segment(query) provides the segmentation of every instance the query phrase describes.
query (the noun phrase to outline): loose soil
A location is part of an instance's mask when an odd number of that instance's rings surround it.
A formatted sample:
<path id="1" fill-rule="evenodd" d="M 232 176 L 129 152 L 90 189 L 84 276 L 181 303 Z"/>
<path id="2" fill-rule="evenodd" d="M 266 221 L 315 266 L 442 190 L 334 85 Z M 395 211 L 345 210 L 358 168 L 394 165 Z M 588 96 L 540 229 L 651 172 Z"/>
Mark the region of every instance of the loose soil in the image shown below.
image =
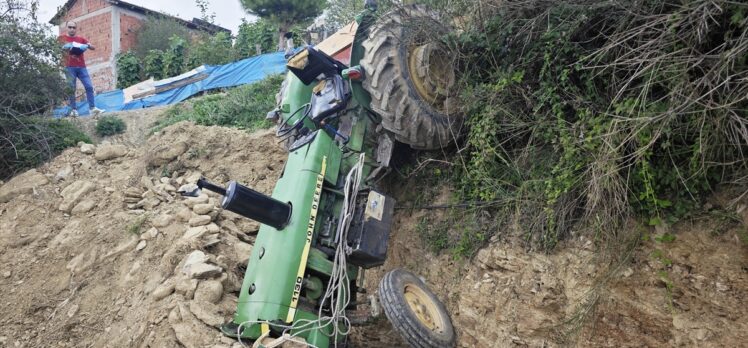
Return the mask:
<path id="1" fill-rule="evenodd" d="M 92 154 L 79 148 L 68 149 L 52 161 L 3 184 L 0 193 L 0 347 L 238 347 L 242 345 L 221 335 L 216 327 L 232 317 L 243 272 L 259 225 L 219 208 L 219 196 L 209 195 L 187 200 L 175 194 L 179 186 L 203 176 L 220 183 L 236 180 L 269 195 L 287 157 L 271 130 L 248 134 L 238 130 L 179 123 L 147 137 L 150 126 L 161 110 L 120 113 L 128 124 L 128 134 L 100 140 Z M 677 224 L 666 230 L 632 225 L 640 239 L 624 263 L 609 263 L 596 252 L 595 242 L 579 237 L 560 245 L 552 254 L 530 252 L 512 238 L 494 239 L 470 261 L 431 253 L 417 231 L 418 220 L 442 212 L 430 210 L 397 211 L 386 265 L 366 272 L 365 287 L 371 295 L 385 272 L 401 266 L 421 276 L 447 306 L 457 332 L 459 347 L 570 346 L 593 347 L 658 346 L 739 347 L 748 342 L 748 309 L 743 302 L 748 295 L 748 236 L 744 222 L 709 215 Z M 356 347 L 406 347 L 384 317 L 370 325 L 353 329 L 351 344 Z M 435 201 L 449 202 L 449 190 L 445 188 Z M 736 216 L 748 215 L 748 209 L 738 203 Z M 728 205 L 716 202 L 712 211 L 728 210 Z M 79 121 L 92 130 L 90 120 Z M 391 189 L 405 190 L 405 185 Z"/>

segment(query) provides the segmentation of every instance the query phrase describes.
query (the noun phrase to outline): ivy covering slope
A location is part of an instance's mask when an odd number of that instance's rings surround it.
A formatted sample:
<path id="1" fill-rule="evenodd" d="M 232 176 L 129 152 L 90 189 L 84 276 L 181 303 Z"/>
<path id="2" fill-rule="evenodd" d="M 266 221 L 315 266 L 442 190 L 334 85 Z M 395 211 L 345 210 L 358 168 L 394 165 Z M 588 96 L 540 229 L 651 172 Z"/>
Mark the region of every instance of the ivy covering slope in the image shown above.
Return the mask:
<path id="1" fill-rule="evenodd" d="M 719 183 L 745 183 L 748 143 L 748 3 L 718 0 L 676 1 L 649 0 L 645 1 L 484 1 L 460 3 L 458 23 L 472 23 L 447 40 L 463 74 L 461 89 L 467 128 L 465 143 L 455 162 L 463 164 L 455 172 L 464 199 L 491 202 L 494 224 L 467 237 L 484 241 L 497 231 L 513 225 L 534 249 L 549 250 L 569 234 L 572 227 L 592 226 L 600 238 L 615 237 L 626 217 L 639 213 L 653 224 L 673 222 L 699 206 Z"/>

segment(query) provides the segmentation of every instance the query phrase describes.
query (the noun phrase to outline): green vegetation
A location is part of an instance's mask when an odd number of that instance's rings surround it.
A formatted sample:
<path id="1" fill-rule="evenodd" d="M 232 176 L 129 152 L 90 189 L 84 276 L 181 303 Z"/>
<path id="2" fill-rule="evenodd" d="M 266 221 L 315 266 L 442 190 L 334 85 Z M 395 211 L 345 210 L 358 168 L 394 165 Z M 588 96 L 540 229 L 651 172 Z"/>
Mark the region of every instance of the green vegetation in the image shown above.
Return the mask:
<path id="1" fill-rule="evenodd" d="M 105 116 L 100 118 L 97 122 L 95 129 L 97 134 L 102 137 L 114 135 L 122 133 L 126 130 L 126 126 L 123 120 L 116 116 Z"/>
<path id="2" fill-rule="evenodd" d="M 270 127 L 271 123 L 265 119 L 266 115 L 275 105 L 275 96 L 283 79 L 283 75 L 273 75 L 255 83 L 231 89 L 222 94 L 214 94 L 196 98 L 186 103 L 174 105 L 166 113 L 166 117 L 157 124 L 153 131 L 157 131 L 169 125 L 182 121 L 191 121 L 201 125 L 217 125 L 250 130 Z"/>
<path id="3" fill-rule="evenodd" d="M 77 127 L 66 121 L 57 121 L 38 116 L 47 113 L 67 93 L 62 68 L 53 62 L 58 62 L 60 49 L 56 37 L 50 35 L 46 24 L 39 23 L 36 12 L 39 2 L 28 0 L 15 0 L 0 3 L 0 71 L 0 179 L 5 179 L 19 172 L 38 165 L 68 147 L 76 145 L 78 141 L 91 141 Z"/>
<path id="4" fill-rule="evenodd" d="M 278 28 L 279 45 L 278 50 L 281 51 L 285 49 L 285 41 L 281 39 L 285 34 L 291 30 L 293 25 L 305 24 L 321 14 L 327 3 L 327 0 L 240 0 L 241 4 L 247 12 L 267 20 Z"/>
<path id="5" fill-rule="evenodd" d="M 127 226 L 127 232 L 134 235 L 139 236 L 142 232 L 143 234 L 142 228 L 145 222 L 148 218 L 149 217 L 146 213 L 142 215 L 138 216 L 132 223 Z"/>
<path id="6" fill-rule="evenodd" d="M 640 3 L 631 1 L 615 2 L 565 1 L 494 2 L 490 14 L 469 3 L 456 1 L 465 29 L 443 39 L 461 71 L 461 102 L 466 119 L 465 145 L 452 161 L 457 164 L 452 175 L 464 201 L 502 202 L 487 209 L 494 216 L 497 230 L 510 220 L 531 247 L 549 251 L 567 236 L 572 227 L 596 226 L 598 241 L 620 238 L 622 222 L 634 213 L 656 224 L 676 222 L 697 208 L 717 183 L 737 179 L 748 173 L 748 163 L 744 156 L 748 148 L 748 80 L 735 80 L 748 72 L 748 38 L 744 34 L 748 24 L 748 4 L 725 1 L 692 1 L 671 3 L 656 0 Z"/>

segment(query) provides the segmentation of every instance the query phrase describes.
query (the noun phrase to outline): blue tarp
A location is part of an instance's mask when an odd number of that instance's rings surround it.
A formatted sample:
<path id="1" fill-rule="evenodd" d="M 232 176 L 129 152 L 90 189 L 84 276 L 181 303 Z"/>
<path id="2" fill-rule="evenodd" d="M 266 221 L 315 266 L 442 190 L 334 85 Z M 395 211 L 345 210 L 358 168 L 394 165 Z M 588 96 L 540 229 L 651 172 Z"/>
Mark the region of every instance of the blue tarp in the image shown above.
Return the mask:
<path id="1" fill-rule="evenodd" d="M 108 112 L 113 111 L 130 110 L 157 106 L 168 105 L 180 102 L 200 92 L 218 88 L 230 87 L 248 84 L 264 79 L 266 76 L 285 72 L 286 61 L 283 52 L 278 52 L 258 56 L 219 66 L 206 66 L 204 73 L 208 74 L 207 78 L 193 83 L 146 97 L 141 99 L 137 99 L 125 104 L 123 90 L 117 90 L 101 93 L 95 96 L 95 102 L 97 107 Z M 85 100 L 76 104 L 79 115 L 89 115 L 89 108 Z M 70 110 L 67 106 L 55 110 L 54 115 L 59 118 L 64 115 Z"/>

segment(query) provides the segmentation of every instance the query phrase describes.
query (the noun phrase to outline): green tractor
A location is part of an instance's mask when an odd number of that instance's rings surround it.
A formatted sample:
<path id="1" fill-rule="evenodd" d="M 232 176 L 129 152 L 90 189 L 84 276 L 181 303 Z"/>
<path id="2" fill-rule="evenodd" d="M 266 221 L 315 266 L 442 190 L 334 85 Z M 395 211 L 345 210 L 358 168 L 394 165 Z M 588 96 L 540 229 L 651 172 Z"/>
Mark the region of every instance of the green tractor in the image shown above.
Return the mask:
<path id="1" fill-rule="evenodd" d="M 455 332 L 445 307 L 417 276 L 400 268 L 384 275 L 379 286 L 378 297 L 366 296 L 361 286 L 364 270 L 382 265 L 386 259 L 387 243 L 393 218 L 395 202 L 375 185 L 388 172 L 395 142 L 404 143 L 416 149 L 434 149 L 448 145 L 455 136 L 452 132 L 460 123 L 459 117 L 450 114 L 450 89 L 455 77 L 443 51 L 433 39 L 443 27 L 425 8 L 410 6 L 377 18 L 375 2 L 367 1 L 366 10 L 356 18 L 359 25 L 352 44 L 349 67 L 313 47 L 307 47 L 287 59 L 289 72 L 279 95 L 279 106 L 268 115 L 278 121 L 277 135 L 284 140 L 289 152 L 287 163 L 270 197 L 232 181 L 224 188 L 201 179 L 196 186 L 223 194 L 223 208 L 262 223 L 247 267 L 233 320 L 221 327 L 222 332 L 243 342 L 254 342 L 254 347 L 276 347 L 287 341 L 320 348 L 345 346 L 351 325 L 365 322 L 377 313 L 362 317 L 354 315 L 361 306 L 377 311 L 380 305 L 395 328 L 411 346 L 426 348 L 455 346 Z M 198 194 L 198 189 L 187 194 Z"/>

